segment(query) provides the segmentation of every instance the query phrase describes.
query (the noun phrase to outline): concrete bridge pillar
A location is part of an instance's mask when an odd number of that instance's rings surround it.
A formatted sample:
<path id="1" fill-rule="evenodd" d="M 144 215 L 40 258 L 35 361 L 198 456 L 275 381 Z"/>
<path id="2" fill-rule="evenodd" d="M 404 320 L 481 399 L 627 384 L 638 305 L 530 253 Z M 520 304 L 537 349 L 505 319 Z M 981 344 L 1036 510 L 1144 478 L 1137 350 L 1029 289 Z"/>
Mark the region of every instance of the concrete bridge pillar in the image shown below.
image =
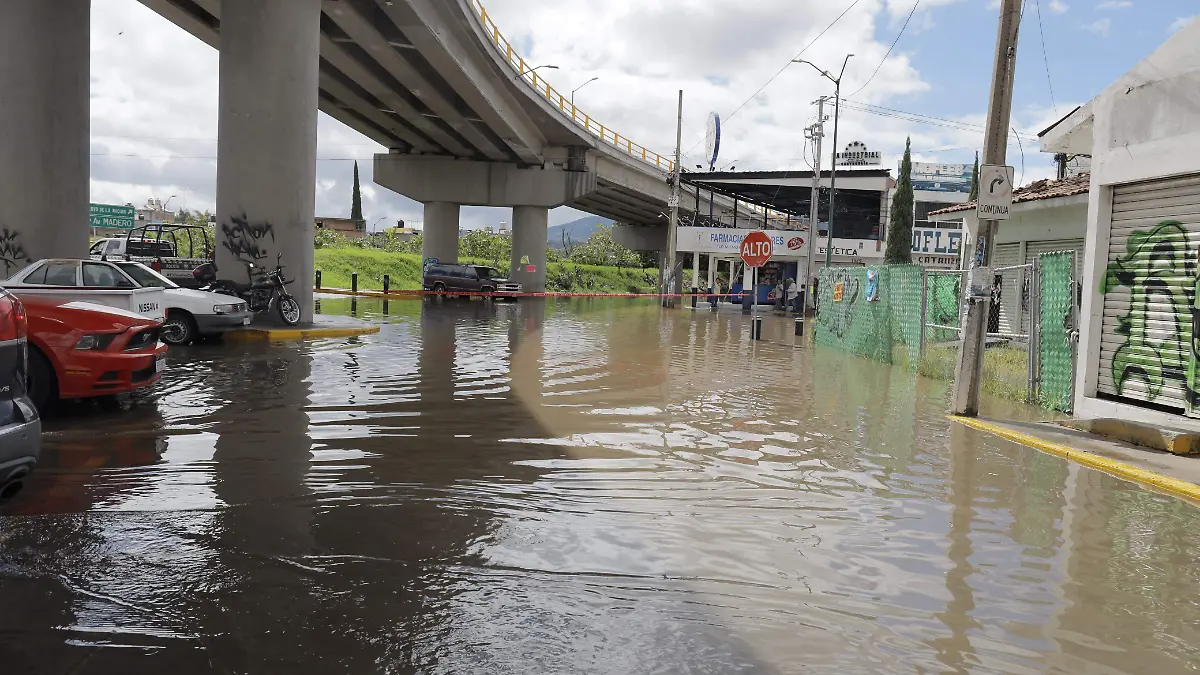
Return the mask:
<path id="1" fill-rule="evenodd" d="M 524 292 L 545 293 L 546 285 L 546 262 L 548 227 L 548 208 L 533 206 L 515 206 L 513 210 L 513 219 L 511 265 L 510 278 L 522 284 Z"/>
<path id="2" fill-rule="evenodd" d="M 4 279 L 34 260 L 49 257 L 83 257 L 88 249 L 90 89 L 90 0 L 5 0 L 0 3 L 0 139 L 0 279 Z"/>
<path id="3" fill-rule="evenodd" d="M 442 263 L 458 263 L 460 215 L 460 205 L 455 203 L 441 202 L 429 202 L 424 204 L 424 228 L 422 232 L 422 255 L 424 259 L 435 258 Z"/>
<path id="4" fill-rule="evenodd" d="M 279 254 L 288 278 L 296 280 L 287 289 L 300 303 L 304 323 L 312 321 L 313 255 L 318 75 L 321 0 L 221 0 L 217 197 L 217 263 L 222 277 L 245 281 L 248 261 L 272 269 Z"/>

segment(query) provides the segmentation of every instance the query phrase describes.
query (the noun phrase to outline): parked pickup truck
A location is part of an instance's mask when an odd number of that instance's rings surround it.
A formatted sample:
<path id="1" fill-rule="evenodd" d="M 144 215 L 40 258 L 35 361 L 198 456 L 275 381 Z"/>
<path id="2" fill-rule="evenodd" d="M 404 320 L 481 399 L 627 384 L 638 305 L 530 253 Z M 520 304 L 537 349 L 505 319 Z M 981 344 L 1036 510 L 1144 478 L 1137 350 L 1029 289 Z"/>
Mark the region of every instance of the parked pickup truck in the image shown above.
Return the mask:
<path id="1" fill-rule="evenodd" d="M 162 322 L 166 317 L 166 306 L 163 288 L 141 287 L 113 263 L 99 261 L 68 259 L 46 259 L 34 263 L 19 271 L 6 281 L 0 281 L 0 285 L 21 298 L 29 296 L 84 301 L 134 312 L 154 321 Z"/>
<path id="2" fill-rule="evenodd" d="M 125 261 L 140 262 L 160 273 L 181 287 L 194 288 L 198 286 L 192 274 L 193 270 L 212 259 L 212 243 L 203 227 L 192 225 L 176 225 L 154 224 L 134 229 L 125 237 L 99 239 L 92 243 L 89 253 L 90 259 L 105 261 Z"/>

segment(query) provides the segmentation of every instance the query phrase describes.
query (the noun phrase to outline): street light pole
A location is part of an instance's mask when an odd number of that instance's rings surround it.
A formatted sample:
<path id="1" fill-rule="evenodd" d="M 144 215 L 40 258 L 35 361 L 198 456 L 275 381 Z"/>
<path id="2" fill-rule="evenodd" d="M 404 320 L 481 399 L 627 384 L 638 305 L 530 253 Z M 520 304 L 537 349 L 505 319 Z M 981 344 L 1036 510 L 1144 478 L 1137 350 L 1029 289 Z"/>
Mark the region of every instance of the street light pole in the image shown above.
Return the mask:
<path id="1" fill-rule="evenodd" d="M 824 104 L 827 98 L 823 96 L 818 99 L 818 121 L 810 127 L 810 137 L 815 146 L 816 156 L 812 186 L 810 212 L 809 243 L 805 289 L 807 307 L 815 309 L 815 298 L 813 292 L 813 280 L 815 276 L 816 250 L 816 242 L 818 234 L 821 166 L 822 158 L 822 140 L 824 136 L 823 126 L 827 118 L 824 114 Z"/>
<path id="2" fill-rule="evenodd" d="M 574 106 L 574 97 L 576 92 L 591 83 L 598 80 L 599 78 L 597 75 L 574 89 L 570 93 L 570 102 L 573 108 Z"/>
<path id="3" fill-rule="evenodd" d="M 547 69 L 557 70 L 559 68 L 556 65 L 544 64 L 525 70 L 518 72 L 513 78 L 516 79 L 520 78 L 524 75 L 533 73 L 536 71 L 544 68 Z"/>
<path id="4" fill-rule="evenodd" d="M 843 78 L 848 61 L 855 54 L 851 53 L 845 57 L 842 68 L 837 78 L 833 77 L 829 72 L 822 69 L 811 62 L 801 59 L 794 59 L 793 63 L 805 63 L 811 66 L 835 84 L 835 105 L 833 143 L 833 159 L 831 169 L 831 184 L 825 267 L 831 267 L 833 230 L 835 215 L 836 189 L 836 177 L 837 171 L 836 158 L 838 143 L 838 133 L 840 113 L 840 85 Z"/>

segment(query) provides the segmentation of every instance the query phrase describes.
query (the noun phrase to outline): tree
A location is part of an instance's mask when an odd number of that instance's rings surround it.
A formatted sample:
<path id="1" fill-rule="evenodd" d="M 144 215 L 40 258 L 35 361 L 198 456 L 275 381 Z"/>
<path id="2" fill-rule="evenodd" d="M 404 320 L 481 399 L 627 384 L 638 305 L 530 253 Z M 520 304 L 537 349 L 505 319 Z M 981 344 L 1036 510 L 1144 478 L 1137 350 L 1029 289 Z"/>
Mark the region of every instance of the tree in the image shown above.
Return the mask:
<path id="1" fill-rule="evenodd" d="M 359 171 L 357 161 L 355 161 L 353 167 L 352 205 L 350 219 L 356 221 L 364 221 L 362 210 Z"/>
<path id="2" fill-rule="evenodd" d="M 969 199 L 971 201 L 977 201 L 979 192 L 979 156 L 977 151 L 975 158 L 974 166 L 972 171 L 971 184 Z"/>
<path id="3" fill-rule="evenodd" d="M 914 198 L 912 180 L 911 139 L 906 140 L 906 148 L 901 165 L 896 192 L 892 202 L 889 220 L 885 258 L 885 264 L 911 264 L 912 234 L 914 211 Z"/>
<path id="4" fill-rule="evenodd" d="M 639 254 L 615 242 L 612 237 L 612 226 L 599 228 L 586 242 L 573 246 L 568 258 L 573 262 L 579 264 L 622 267 L 641 267 Z"/>

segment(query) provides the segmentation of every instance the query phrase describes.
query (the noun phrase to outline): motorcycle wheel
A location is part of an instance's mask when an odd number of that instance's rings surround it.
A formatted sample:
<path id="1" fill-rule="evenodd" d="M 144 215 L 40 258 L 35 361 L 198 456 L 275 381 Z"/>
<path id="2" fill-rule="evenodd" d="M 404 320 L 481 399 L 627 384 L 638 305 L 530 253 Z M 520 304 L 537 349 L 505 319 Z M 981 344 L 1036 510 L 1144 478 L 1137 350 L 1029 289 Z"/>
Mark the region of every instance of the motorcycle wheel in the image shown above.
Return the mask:
<path id="1" fill-rule="evenodd" d="M 293 297 L 288 294 L 283 294 L 279 299 L 277 305 L 279 315 L 283 322 L 288 325 L 295 325 L 299 323 L 301 316 L 301 309 L 299 304 Z"/>

